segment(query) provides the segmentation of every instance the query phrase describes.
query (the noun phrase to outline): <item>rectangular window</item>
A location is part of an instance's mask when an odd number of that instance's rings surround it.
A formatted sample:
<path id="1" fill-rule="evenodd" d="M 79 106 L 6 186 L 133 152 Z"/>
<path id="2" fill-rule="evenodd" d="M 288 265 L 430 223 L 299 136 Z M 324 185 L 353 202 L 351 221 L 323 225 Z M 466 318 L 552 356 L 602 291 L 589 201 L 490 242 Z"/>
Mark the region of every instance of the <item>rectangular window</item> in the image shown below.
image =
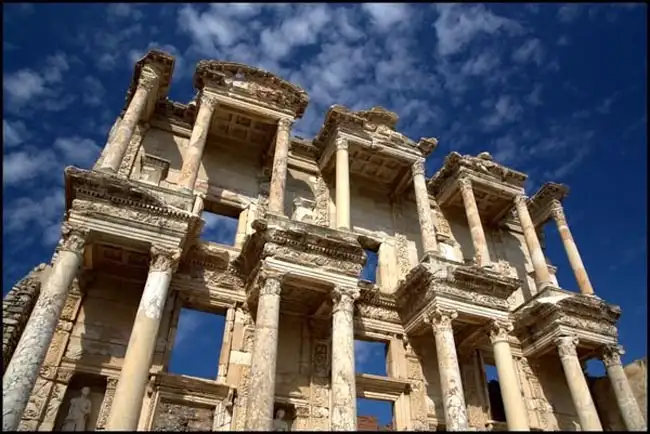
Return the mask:
<path id="1" fill-rule="evenodd" d="M 377 283 L 378 279 L 379 257 L 378 253 L 381 244 L 372 238 L 364 236 L 359 236 L 358 239 L 367 256 L 367 260 L 361 272 L 360 279 L 372 282 L 373 283 Z"/>
<path id="2" fill-rule="evenodd" d="M 202 240 L 209 241 L 230 246 L 234 246 L 237 233 L 239 216 L 242 211 L 233 207 L 221 204 L 215 201 L 205 200 L 203 213 L 201 217 L 206 222 L 200 235 Z"/>
<path id="3" fill-rule="evenodd" d="M 361 398 L 357 398 L 357 431 L 394 431 L 393 413 L 393 402 L 380 400 Z"/>

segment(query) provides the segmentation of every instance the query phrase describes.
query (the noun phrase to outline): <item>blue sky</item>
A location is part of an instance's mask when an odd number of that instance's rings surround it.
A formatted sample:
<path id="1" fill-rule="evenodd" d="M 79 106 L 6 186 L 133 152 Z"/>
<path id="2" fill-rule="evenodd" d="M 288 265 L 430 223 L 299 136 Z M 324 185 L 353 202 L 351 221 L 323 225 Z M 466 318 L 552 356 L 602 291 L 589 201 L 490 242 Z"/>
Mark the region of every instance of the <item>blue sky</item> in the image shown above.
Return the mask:
<path id="1" fill-rule="evenodd" d="M 623 308 L 619 337 L 626 350 L 625 363 L 646 355 L 646 187 L 647 105 L 646 8 L 643 4 L 585 4 L 319 5 L 176 5 L 167 3 L 158 5 L 115 4 L 3 5 L 3 260 L 3 293 L 36 264 L 50 260 L 63 212 L 63 167 L 72 164 L 88 168 L 96 158 L 123 103 L 134 61 L 150 48 L 161 48 L 178 57 L 170 97 L 185 102 L 192 98 L 191 75 L 198 59 L 213 58 L 243 62 L 263 67 L 306 88 L 311 98 L 305 117 L 295 125 L 294 133 L 309 138 L 318 131 L 328 107 L 336 102 L 359 110 L 380 104 L 400 114 L 399 129 L 415 140 L 423 136 L 437 136 L 441 143 L 426 165 L 430 176 L 451 150 L 474 154 L 487 149 L 496 160 L 531 175 L 526 189 L 530 195 L 546 180 L 567 183 L 572 191 L 565 205 L 568 220 L 597 294 Z M 576 285 L 556 231 L 547 225 L 547 255 L 557 267 L 561 287 L 576 290 Z M 225 234 L 215 220 L 208 228 L 221 231 L 212 238 Z"/>

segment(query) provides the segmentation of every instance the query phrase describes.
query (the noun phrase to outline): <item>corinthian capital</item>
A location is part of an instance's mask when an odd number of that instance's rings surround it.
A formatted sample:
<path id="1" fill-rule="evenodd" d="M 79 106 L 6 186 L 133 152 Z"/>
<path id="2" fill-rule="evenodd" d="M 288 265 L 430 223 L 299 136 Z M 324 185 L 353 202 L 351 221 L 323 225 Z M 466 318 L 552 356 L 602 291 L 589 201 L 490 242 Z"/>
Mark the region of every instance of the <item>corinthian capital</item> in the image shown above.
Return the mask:
<path id="1" fill-rule="evenodd" d="M 218 100 L 216 97 L 203 93 L 201 93 L 200 100 L 201 106 L 205 105 L 211 108 L 211 109 L 215 109 L 216 108 L 218 104 Z"/>
<path id="2" fill-rule="evenodd" d="M 528 198 L 526 195 L 522 194 L 516 194 L 514 198 L 514 202 L 516 206 L 526 206 L 526 202 Z"/>
<path id="3" fill-rule="evenodd" d="M 461 191 L 471 191 L 472 189 L 472 184 L 469 178 L 463 177 L 458 179 L 458 184 Z"/>
<path id="4" fill-rule="evenodd" d="M 411 166 L 413 176 L 417 176 L 420 175 L 424 176 L 425 174 L 425 164 L 424 160 L 417 160 L 412 164 L 412 168 Z"/>
<path id="5" fill-rule="evenodd" d="M 566 357 L 577 357 L 577 346 L 579 341 L 577 337 L 573 336 L 563 336 L 555 339 L 553 343 L 557 346 L 559 355 L 561 358 Z"/>
<path id="6" fill-rule="evenodd" d="M 73 225 L 68 222 L 64 222 L 61 227 L 62 238 L 60 242 L 60 250 L 74 252 L 72 253 L 83 254 L 89 232 L 88 229 Z"/>
<path id="7" fill-rule="evenodd" d="M 551 214 L 553 218 L 558 224 L 565 225 L 567 224 L 566 217 L 561 203 L 557 199 L 553 199 L 551 203 Z"/>
<path id="8" fill-rule="evenodd" d="M 278 121 L 278 131 L 287 132 L 289 131 L 293 123 L 292 119 L 286 118 L 280 118 Z"/>
<path id="9" fill-rule="evenodd" d="M 512 323 L 508 321 L 492 320 L 490 323 L 488 330 L 489 337 L 492 344 L 495 344 L 499 342 L 508 342 L 509 333 L 510 334 L 514 328 Z"/>
<path id="10" fill-rule="evenodd" d="M 158 78 L 154 76 L 141 74 L 138 81 L 138 87 L 144 88 L 148 91 L 152 91 L 158 84 Z"/>
<path id="11" fill-rule="evenodd" d="M 337 138 L 335 143 L 336 145 L 336 149 L 339 150 L 348 150 L 348 140 L 340 137 L 338 138 Z"/>
<path id="12" fill-rule="evenodd" d="M 352 287 L 345 287 L 335 286 L 332 291 L 333 311 L 334 312 L 341 310 L 352 313 L 355 300 L 360 296 L 360 292 L 358 288 Z"/>
<path id="13" fill-rule="evenodd" d="M 282 275 L 275 273 L 270 273 L 265 271 L 260 275 L 259 282 L 260 286 L 259 293 L 260 296 L 270 295 L 274 295 L 279 296 L 281 293 Z"/>
<path id="14" fill-rule="evenodd" d="M 167 270 L 175 271 L 180 259 L 181 253 L 180 249 L 173 249 L 165 248 L 160 246 L 152 245 L 150 251 L 151 256 L 150 263 L 150 271 L 169 271 Z"/>
<path id="15" fill-rule="evenodd" d="M 607 368 L 614 366 L 619 366 L 622 364 L 621 359 L 621 355 L 626 354 L 622 346 L 618 345 L 607 345 L 603 347 L 600 355 L 601 359 Z"/>
<path id="16" fill-rule="evenodd" d="M 432 326 L 434 333 L 445 331 L 452 331 L 452 321 L 457 318 L 458 314 L 456 310 L 439 308 L 440 307 L 436 307 L 426 314 L 424 318 L 425 323 L 429 324 Z"/>

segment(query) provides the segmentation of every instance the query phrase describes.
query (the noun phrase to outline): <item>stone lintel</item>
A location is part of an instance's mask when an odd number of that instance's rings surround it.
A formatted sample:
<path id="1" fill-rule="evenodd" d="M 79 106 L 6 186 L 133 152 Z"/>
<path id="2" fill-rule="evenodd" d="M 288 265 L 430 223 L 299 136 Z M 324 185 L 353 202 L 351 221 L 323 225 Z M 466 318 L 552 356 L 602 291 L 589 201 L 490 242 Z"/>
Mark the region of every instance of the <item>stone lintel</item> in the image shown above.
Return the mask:
<path id="1" fill-rule="evenodd" d="M 407 379 L 391 378 L 370 374 L 362 373 L 356 375 L 357 396 L 368 399 L 375 399 L 395 401 L 404 393 L 410 392 L 410 381 Z"/>
<path id="2" fill-rule="evenodd" d="M 224 402 L 231 406 L 235 389 L 231 386 L 217 381 L 185 375 L 181 375 L 162 372 L 158 372 L 152 375 L 152 380 L 150 384 L 154 389 L 169 395 L 173 395 L 180 398 L 189 396 L 206 399 L 215 403 Z"/>

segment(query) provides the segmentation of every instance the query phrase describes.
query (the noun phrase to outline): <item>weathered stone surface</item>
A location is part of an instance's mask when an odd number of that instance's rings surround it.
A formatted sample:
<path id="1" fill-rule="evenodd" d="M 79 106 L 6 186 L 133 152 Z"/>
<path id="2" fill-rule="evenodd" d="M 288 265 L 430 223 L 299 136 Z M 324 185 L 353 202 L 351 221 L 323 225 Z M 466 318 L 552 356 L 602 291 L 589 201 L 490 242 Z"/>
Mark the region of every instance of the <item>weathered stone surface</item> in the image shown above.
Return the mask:
<path id="1" fill-rule="evenodd" d="M 207 408 L 195 407 L 191 407 L 187 405 L 170 403 L 171 402 L 162 402 L 160 403 L 153 419 L 152 431 L 166 431 L 179 432 L 202 431 L 211 431 L 213 426 L 214 410 Z"/>

